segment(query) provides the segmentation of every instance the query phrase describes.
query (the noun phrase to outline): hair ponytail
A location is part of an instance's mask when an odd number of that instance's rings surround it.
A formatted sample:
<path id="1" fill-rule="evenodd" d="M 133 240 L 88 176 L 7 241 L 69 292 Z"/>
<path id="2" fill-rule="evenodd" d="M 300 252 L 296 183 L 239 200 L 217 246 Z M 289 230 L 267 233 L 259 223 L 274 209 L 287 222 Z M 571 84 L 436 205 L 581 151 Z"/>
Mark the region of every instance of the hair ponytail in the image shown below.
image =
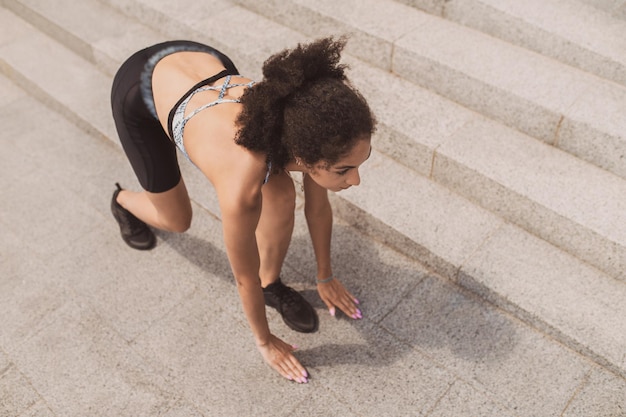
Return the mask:
<path id="1" fill-rule="evenodd" d="M 286 50 L 272 56 L 264 63 L 263 70 L 264 80 L 276 86 L 280 90 L 279 94 L 284 98 L 310 81 L 325 78 L 331 78 L 341 80 L 345 79 L 345 65 L 340 65 L 341 52 L 345 46 L 346 42 L 345 37 L 338 40 L 331 38 L 325 38 L 304 46 L 300 44 L 293 50 Z"/>
<path id="2" fill-rule="evenodd" d="M 285 137 L 284 129 L 286 125 L 298 124 L 298 120 L 285 120 L 287 113 L 293 114 L 293 104 L 302 101 L 304 95 L 314 97 L 309 94 L 319 84 L 343 85 L 349 91 L 343 91 L 339 94 L 355 94 L 353 90 L 346 85 L 345 65 L 339 64 L 341 53 L 346 43 L 346 38 L 342 37 L 337 40 L 333 38 L 323 38 L 309 44 L 300 44 L 292 50 L 285 50 L 270 57 L 263 65 L 263 80 L 246 91 L 241 99 L 243 109 L 237 120 L 239 130 L 236 139 L 237 143 L 251 150 L 265 152 L 269 161 L 273 162 L 273 167 L 278 170 L 284 167 L 294 155 L 295 148 L 292 140 Z M 304 117 L 302 129 L 310 129 Z M 318 104 L 321 106 L 336 106 L 332 102 Z M 370 124 L 373 130 L 373 120 L 370 115 Z M 314 105 L 310 109 L 301 111 L 314 111 Z M 305 156 L 305 161 L 312 159 Z M 366 106 L 368 115 L 370 109 Z M 302 114 L 294 116 L 299 118 Z"/>

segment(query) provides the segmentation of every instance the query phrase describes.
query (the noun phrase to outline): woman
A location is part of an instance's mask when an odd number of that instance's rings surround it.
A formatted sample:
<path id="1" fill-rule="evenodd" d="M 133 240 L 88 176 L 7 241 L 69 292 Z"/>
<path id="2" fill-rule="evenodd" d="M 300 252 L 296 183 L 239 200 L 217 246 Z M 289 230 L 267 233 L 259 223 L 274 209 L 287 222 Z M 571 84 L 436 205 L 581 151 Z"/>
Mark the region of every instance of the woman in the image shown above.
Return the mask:
<path id="1" fill-rule="evenodd" d="M 317 291 L 333 316 L 337 307 L 352 319 L 362 318 L 358 302 L 332 274 L 330 250 L 332 214 L 326 190 L 339 191 L 360 183 L 359 169 L 371 152 L 370 139 L 375 127 L 375 121 L 365 100 L 348 82 L 339 59 L 346 40 L 327 38 L 273 55 L 263 65 L 264 80 L 256 83 L 240 75 L 229 58 L 211 47 L 188 41 L 166 42 L 137 52 L 121 66 L 112 84 L 112 110 L 120 140 L 144 191 L 134 192 L 117 187 L 110 205 L 125 242 L 135 249 L 151 249 L 157 241 L 149 226 L 167 231 L 184 232 L 190 225 L 192 214 L 190 200 L 177 163 L 176 146 L 202 172 L 215 188 L 221 210 L 225 245 L 245 314 L 263 359 L 284 377 L 297 382 L 307 382 L 307 371 L 291 353 L 295 348 L 271 334 L 265 315 L 265 304 L 277 309 L 290 328 L 308 333 L 317 329 L 318 319 L 314 309 L 300 294 L 282 283 L 280 273 L 293 231 L 296 192 L 289 172 L 303 172 L 306 218 L 317 262 Z"/>

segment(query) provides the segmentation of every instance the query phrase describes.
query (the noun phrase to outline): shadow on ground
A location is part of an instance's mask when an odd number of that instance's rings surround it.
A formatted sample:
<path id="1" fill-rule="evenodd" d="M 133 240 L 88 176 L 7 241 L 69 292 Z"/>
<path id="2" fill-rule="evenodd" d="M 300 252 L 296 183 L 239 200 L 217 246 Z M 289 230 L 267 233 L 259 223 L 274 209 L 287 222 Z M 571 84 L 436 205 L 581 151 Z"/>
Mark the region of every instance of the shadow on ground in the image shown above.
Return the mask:
<path id="1" fill-rule="evenodd" d="M 310 366 L 330 366 L 342 364 L 362 364 L 364 360 L 370 366 L 388 366 L 413 349 L 425 353 L 446 349 L 460 359 L 477 362 L 497 361 L 508 355 L 516 344 L 516 334 L 510 318 L 498 310 L 481 302 L 445 280 L 431 273 L 415 262 L 343 225 L 335 225 L 333 237 L 333 259 L 335 275 L 360 299 L 365 320 L 355 322 L 341 314 L 331 320 L 312 283 L 315 272 L 315 261 L 308 234 L 296 231 L 285 263 L 288 271 L 296 271 L 293 275 L 283 277 L 284 281 L 299 289 L 317 310 L 321 320 L 318 345 L 298 353 Z M 209 241 L 189 233 L 181 234 L 157 232 L 162 242 L 170 246 L 190 262 L 235 287 L 226 253 Z M 345 337 L 350 328 L 358 330 L 358 336 Z M 351 344 L 350 339 L 355 337 L 359 342 Z"/>

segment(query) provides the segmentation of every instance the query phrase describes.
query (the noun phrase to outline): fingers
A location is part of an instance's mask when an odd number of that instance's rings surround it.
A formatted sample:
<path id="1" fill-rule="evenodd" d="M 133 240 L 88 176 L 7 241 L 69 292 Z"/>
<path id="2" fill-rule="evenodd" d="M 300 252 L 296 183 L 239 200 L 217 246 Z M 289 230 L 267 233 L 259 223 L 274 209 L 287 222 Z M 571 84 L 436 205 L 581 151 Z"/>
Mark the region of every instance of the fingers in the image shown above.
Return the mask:
<path id="1" fill-rule="evenodd" d="M 335 306 L 330 302 L 325 299 L 322 299 L 322 300 L 326 305 L 329 311 L 329 314 L 334 317 L 336 313 L 335 308 Z"/>
<path id="2" fill-rule="evenodd" d="M 277 370 L 286 378 L 293 381 L 300 383 L 308 383 L 308 373 L 300 363 L 291 354 L 290 357 L 285 358 L 286 360 L 278 365 L 277 366 Z"/>
<path id="3" fill-rule="evenodd" d="M 356 306 L 360 303 L 356 298 L 344 288 L 338 280 L 334 280 L 333 282 L 328 283 L 326 288 L 320 289 L 320 293 L 324 302 L 328 308 L 331 316 L 335 316 L 335 308 L 339 308 L 345 314 L 353 319 L 361 319 L 363 316 L 361 310 Z"/>
<path id="4" fill-rule="evenodd" d="M 272 337 L 273 339 L 271 343 L 261 348 L 261 352 L 267 363 L 284 377 L 290 380 L 300 383 L 308 383 L 308 374 L 306 370 L 295 357 L 291 352 L 296 349 L 296 347 L 285 343 L 278 338 Z"/>
<path id="5" fill-rule="evenodd" d="M 337 303 L 337 307 L 342 311 L 349 317 L 353 319 L 362 319 L 362 314 L 361 309 L 357 308 L 352 298 L 343 297 L 339 303 Z"/>

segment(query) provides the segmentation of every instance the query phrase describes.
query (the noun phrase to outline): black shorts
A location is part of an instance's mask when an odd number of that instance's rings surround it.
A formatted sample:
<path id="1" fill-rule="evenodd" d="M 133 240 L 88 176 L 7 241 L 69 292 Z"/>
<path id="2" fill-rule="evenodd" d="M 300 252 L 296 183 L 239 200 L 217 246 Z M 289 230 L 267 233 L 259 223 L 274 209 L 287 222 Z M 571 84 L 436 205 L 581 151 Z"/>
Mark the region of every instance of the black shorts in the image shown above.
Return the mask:
<path id="1" fill-rule="evenodd" d="M 152 46 L 133 54 L 120 68 L 114 78 L 111 95 L 112 112 L 120 142 L 141 185 L 146 191 L 157 193 L 168 191 L 177 185 L 181 177 L 175 145 L 166 133 L 156 115 L 151 88 L 151 78 L 154 67 L 159 60 L 171 53 L 182 51 L 200 51 L 209 53 L 217 57 L 226 68 L 238 74 L 234 65 L 228 57 L 210 46 L 190 41 L 171 41 Z"/>

